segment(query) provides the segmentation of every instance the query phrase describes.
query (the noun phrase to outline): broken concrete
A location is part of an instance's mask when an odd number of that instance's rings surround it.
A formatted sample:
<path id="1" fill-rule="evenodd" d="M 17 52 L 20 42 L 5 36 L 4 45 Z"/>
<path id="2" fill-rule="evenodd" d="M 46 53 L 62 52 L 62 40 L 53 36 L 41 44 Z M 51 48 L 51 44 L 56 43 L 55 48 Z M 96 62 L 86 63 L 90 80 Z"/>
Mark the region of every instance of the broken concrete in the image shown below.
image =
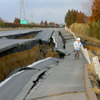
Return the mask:
<path id="1" fill-rule="evenodd" d="M 65 45 L 65 48 L 67 49 L 64 50 L 62 44 L 62 39 L 56 35 L 54 39 L 54 40 L 58 39 L 56 37 L 60 38 L 57 40 L 59 43 L 59 49 L 61 46 L 61 52 L 63 49 L 65 52 L 69 52 L 70 54 L 71 55 L 67 56 L 58 63 L 59 60 L 54 58 L 53 59 L 49 58 L 44 61 L 41 64 L 41 61 L 32 65 L 27 66 L 28 70 L 20 71 L 22 72 L 17 73 L 17 75 L 13 75 L 12 77 L 5 80 L 5 82 L 0 85 L 0 100 L 39 100 L 75 100 L 73 99 L 80 100 L 88 100 L 85 88 L 85 82 L 84 69 L 84 65 L 88 63 L 87 62 L 81 54 L 79 61 L 74 58 L 73 45 L 74 39 L 68 39 Z M 68 35 L 68 33 L 67 33 L 62 30 L 62 36 L 66 34 Z M 53 67 L 51 69 L 50 67 L 53 63 Z M 37 76 L 36 74 L 40 71 L 41 71 Z M 46 52 L 45 51 L 44 56 L 46 56 Z M 40 51 L 43 52 L 45 48 L 44 49 Z M 34 78 L 34 75 L 36 75 L 36 78 Z M 55 44 L 57 43 L 55 40 Z M 69 38 L 68 36 L 65 37 Z M 60 39 L 61 41 L 58 40 Z M 31 69 L 32 67 L 32 71 Z M 29 85 L 28 83 L 29 81 Z M 32 84 L 33 82 L 33 86 Z"/>
<path id="2" fill-rule="evenodd" d="M 56 65 L 59 60 L 60 59 L 52 58 L 48 58 L 43 60 L 42 60 L 32 64 L 29 66 L 27 67 L 40 69 L 40 71 L 35 69 L 36 70 L 25 70 L 13 75 L 13 76 L 10 77 L 0 84 L 0 100 L 14 100 L 17 95 L 21 95 L 19 94 L 23 92 L 22 91 L 24 89 L 26 90 L 24 92 L 26 92 L 22 94 L 25 96 L 26 96 L 27 92 L 29 92 L 31 87 L 35 84 L 32 82 L 34 82 L 38 79 L 39 75 L 43 73 L 44 71 L 48 70 L 48 67 L 49 69 L 51 65 Z M 30 86 L 26 87 L 28 88 L 23 88 L 25 87 L 26 84 L 30 85 Z M 31 85 L 30 84 L 29 81 L 30 83 L 30 78 L 31 80 Z"/>
<path id="3" fill-rule="evenodd" d="M 34 87 L 33 89 L 26 98 L 25 100 L 57 100 L 55 99 L 60 100 L 65 100 L 66 97 L 66 100 L 74 100 L 76 97 L 76 100 L 88 100 L 86 93 L 85 86 L 85 77 L 84 68 L 86 63 L 87 65 L 87 62 L 81 54 L 79 61 L 78 59 L 77 61 L 74 57 L 73 46 L 73 42 L 76 40 L 72 39 L 66 42 L 66 47 L 65 51 L 66 51 L 70 52 L 70 56 L 66 56 L 58 65 L 50 74 L 41 84 L 42 85 L 38 86 L 34 91 Z M 66 34 L 68 34 L 67 32 Z"/>
<path id="4" fill-rule="evenodd" d="M 30 29 L 28 30 L 21 30 L 7 31 L 1 31 L 0 34 L 0 38 L 7 37 L 5 38 L 11 39 L 15 39 L 23 37 L 28 36 L 32 34 L 36 34 L 44 29 Z"/>
<path id="5" fill-rule="evenodd" d="M 42 32 L 38 33 L 41 34 L 35 39 L 18 39 L 20 40 L 12 39 L 0 39 L 1 46 L 0 49 L 0 66 L 1 64 L 0 69 L 0 81 L 4 80 L 10 73 L 11 72 L 17 68 L 26 66 L 32 63 L 33 62 L 37 61 L 44 58 L 51 57 L 59 57 L 58 53 L 57 52 L 53 50 L 54 46 L 53 42 L 51 37 L 54 31 L 55 30 L 48 30 L 48 29 L 44 31 L 44 33 Z M 45 39 L 44 36 L 40 37 L 40 36 L 44 34 L 45 33 Z M 39 37 L 41 38 L 43 40 L 39 40 Z"/>

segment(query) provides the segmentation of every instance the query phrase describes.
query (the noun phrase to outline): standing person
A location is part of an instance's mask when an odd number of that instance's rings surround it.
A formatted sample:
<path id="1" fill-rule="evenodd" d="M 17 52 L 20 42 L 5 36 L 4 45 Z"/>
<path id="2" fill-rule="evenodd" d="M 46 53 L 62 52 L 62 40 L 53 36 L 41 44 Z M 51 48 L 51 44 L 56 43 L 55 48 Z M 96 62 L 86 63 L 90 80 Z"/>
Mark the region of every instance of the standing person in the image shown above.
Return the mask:
<path id="1" fill-rule="evenodd" d="M 79 59 L 80 55 L 80 48 L 83 47 L 82 43 L 80 42 L 80 38 L 76 38 L 78 39 L 74 42 L 74 48 L 75 54 L 75 58 Z"/>

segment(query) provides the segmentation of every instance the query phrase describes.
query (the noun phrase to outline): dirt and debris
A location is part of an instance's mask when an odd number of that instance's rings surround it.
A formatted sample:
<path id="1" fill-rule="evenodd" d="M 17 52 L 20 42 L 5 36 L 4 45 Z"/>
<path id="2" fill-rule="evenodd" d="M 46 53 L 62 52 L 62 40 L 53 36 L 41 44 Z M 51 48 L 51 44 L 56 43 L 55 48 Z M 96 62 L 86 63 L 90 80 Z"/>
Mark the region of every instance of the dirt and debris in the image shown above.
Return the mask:
<path id="1" fill-rule="evenodd" d="M 95 71 L 94 64 L 90 65 L 88 65 L 88 70 L 90 79 L 92 84 L 93 90 L 97 96 L 98 100 L 100 100 L 100 81 L 98 76 Z"/>
<path id="2" fill-rule="evenodd" d="M 11 72 L 17 68 L 22 67 L 24 67 L 30 64 L 32 64 L 32 63 L 44 58 L 50 57 L 54 57 L 58 58 L 59 56 L 59 54 L 53 50 L 53 46 L 52 44 L 48 45 L 49 44 L 44 44 L 40 45 L 42 44 L 38 44 L 31 49 L 19 52 L 14 53 L 4 56 L 0 58 L 0 81 L 3 81 L 10 73 Z"/>
<path id="3" fill-rule="evenodd" d="M 33 38 L 38 34 L 33 34 L 31 35 L 25 36 L 18 39 L 29 39 Z"/>
<path id="4" fill-rule="evenodd" d="M 93 88 L 93 90 L 97 96 L 98 100 L 100 100 L 100 80 L 98 76 L 95 71 L 94 65 L 92 62 L 92 65 L 88 65 L 88 69 L 89 75 Z M 100 61 L 100 48 L 98 47 L 97 47 L 90 45 L 86 45 L 85 43 L 85 46 L 88 50 L 89 56 L 92 58 L 96 56 L 98 56 L 98 57 Z"/>

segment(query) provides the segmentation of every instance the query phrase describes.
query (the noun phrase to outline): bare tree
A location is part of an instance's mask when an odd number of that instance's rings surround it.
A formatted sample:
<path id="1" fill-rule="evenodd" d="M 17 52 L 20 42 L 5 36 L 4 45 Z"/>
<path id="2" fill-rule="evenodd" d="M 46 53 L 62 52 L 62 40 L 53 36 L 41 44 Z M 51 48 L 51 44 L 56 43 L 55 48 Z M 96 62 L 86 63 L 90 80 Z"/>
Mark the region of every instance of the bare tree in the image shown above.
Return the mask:
<path id="1" fill-rule="evenodd" d="M 84 8 L 85 13 L 87 16 L 91 16 L 92 15 L 92 11 L 91 8 L 94 0 L 83 0 L 86 2 L 82 3 L 83 10 Z"/>

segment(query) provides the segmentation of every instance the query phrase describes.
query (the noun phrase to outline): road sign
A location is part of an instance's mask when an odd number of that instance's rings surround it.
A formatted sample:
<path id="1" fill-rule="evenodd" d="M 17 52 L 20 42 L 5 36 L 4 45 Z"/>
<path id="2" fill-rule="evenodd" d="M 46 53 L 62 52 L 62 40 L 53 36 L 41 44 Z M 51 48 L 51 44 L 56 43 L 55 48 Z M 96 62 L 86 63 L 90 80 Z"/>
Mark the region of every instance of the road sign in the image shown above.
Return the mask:
<path id="1" fill-rule="evenodd" d="M 59 26 L 62 27 L 62 25 Z"/>
<path id="2" fill-rule="evenodd" d="M 27 24 L 27 20 L 20 20 L 20 24 Z"/>

